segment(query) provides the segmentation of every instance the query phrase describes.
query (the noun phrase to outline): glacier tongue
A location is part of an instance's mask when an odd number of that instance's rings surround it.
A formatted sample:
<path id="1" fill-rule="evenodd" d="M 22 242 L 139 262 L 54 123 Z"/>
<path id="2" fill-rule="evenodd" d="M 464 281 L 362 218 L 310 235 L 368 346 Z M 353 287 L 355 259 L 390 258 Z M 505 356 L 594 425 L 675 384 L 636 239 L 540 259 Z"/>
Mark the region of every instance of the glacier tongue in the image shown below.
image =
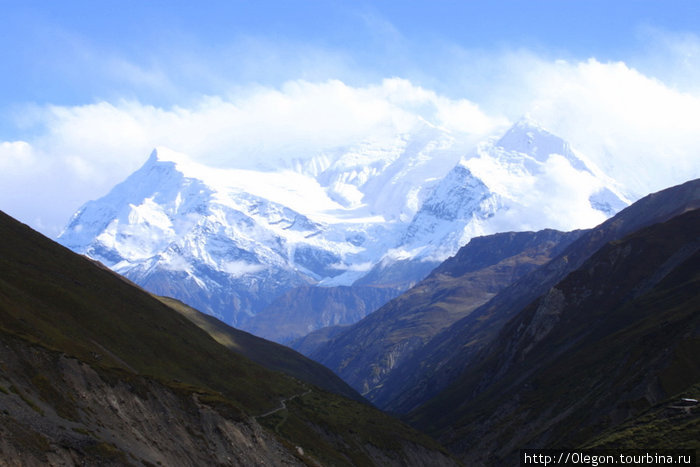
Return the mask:
<path id="1" fill-rule="evenodd" d="M 565 230 L 591 226 L 628 204 L 615 184 L 568 146 L 566 142 L 527 120 L 518 122 L 498 140 L 489 140 L 470 150 L 458 136 L 425 122 L 410 133 L 397 135 L 393 140 L 363 141 L 349 147 L 333 148 L 273 172 L 205 167 L 185 155 L 162 148 L 155 149 L 145 164 L 101 199 L 86 203 L 71 219 L 58 240 L 67 247 L 98 260 L 155 293 L 172 295 L 231 324 L 247 323 L 253 328 L 266 328 L 254 320 L 275 320 L 276 316 L 254 316 L 262 309 L 280 309 L 272 304 L 286 292 L 297 287 L 336 286 L 390 287 L 397 293 L 418 280 L 474 236 L 502 231 L 552 227 Z"/>

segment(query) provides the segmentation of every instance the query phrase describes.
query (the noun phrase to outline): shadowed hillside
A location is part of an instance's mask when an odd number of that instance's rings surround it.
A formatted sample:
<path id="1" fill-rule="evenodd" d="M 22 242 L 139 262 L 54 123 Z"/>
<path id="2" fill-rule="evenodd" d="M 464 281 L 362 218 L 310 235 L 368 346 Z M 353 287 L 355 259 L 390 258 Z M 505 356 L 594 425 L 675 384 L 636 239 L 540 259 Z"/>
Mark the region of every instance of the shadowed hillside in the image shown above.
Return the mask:
<path id="1" fill-rule="evenodd" d="M 216 342 L 209 334 L 154 297 L 98 265 L 67 250 L 7 216 L 0 213 L 0 409 L 0 454 L 27 466 L 66 463 L 150 465 L 263 464 L 405 465 L 420 459 L 450 466 L 453 462 L 430 439 L 365 404 L 348 400 L 286 375 L 269 370 Z"/>
<path id="2" fill-rule="evenodd" d="M 640 229 L 660 222 L 664 222 L 680 214 L 700 207 L 700 180 L 694 180 L 646 196 L 598 226 L 585 232 L 553 259 L 505 288 L 490 300 L 436 335 L 432 340 L 415 352 L 387 378 L 384 385 L 392 391 L 392 396 L 382 408 L 401 413 L 407 413 L 436 395 L 459 377 L 474 361 L 481 350 L 496 338 L 507 322 L 527 306 L 584 263 L 587 259 L 607 243 L 618 240 Z"/>
<path id="3" fill-rule="evenodd" d="M 236 352 L 269 369 L 286 373 L 298 379 L 315 385 L 328 391 L 362 402 L 367 402 L 360 395 L 329 369 L 289 348 L 231 327 L 216 318 L 201 312 L 175 299 L 167 297 L 157 297 L 163 302 L 190 320 L 213 337 L 219 343 Z"/>
<path id="4" fill-rule="evenodd" d="M 539 232 L 508 232 L 473 239 L 454 256 L 437 267 L 426 279 L 354 325 L 348 327 L 327 343 L 312 351 L 309 355 L 335 371 L 356 389 L 380 407 L 387 405 L 396 391 L 404 388 L 398 383 L 389 386 L 384 384 L 393 371 L 439 332 L 470 313 L 517 279 L 546 263 L 579 236 L 581 232 L 564 233 L 553 230 L 544 230 Z"/>
<path id="5" fill-rule="evenodd" d="M 689 410 L 686 417 L 670 417 L 665 409 L 682 395 L 697 399 L 700 379 L 700 211 L 695 209 L 606 244 L 579 267 L 525 308 L 506 324 L 495 339 L 479 353 L 462 375 L 444 391 L 410 415 L 411 422 L 438 436 L 469 465 L 516 465 L 518 450 L 524 447 L 579 447 L 583 445 L 611 447 L 700 448 L 700 428 L 697 409 Z"/>

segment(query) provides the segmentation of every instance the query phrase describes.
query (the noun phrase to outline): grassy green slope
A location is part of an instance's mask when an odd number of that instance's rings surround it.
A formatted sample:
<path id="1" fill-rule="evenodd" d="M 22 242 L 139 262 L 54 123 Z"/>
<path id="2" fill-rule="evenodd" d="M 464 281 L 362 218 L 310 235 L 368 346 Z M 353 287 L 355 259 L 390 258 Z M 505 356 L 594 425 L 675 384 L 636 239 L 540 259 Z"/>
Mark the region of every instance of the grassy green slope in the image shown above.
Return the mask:
<path id="1" fill-rule="evenodd" d="M 436 456 L 446 465 L 453 464 L 436 443 L 407 426 L 371 407 L 327 392 L 288 376 L 265 368 L 221 345 L 204 330 L 154 297 L 111 272 L 51 241 L 0 212 L 0 338 L 39 346 L 54 354 L 74 357 L 96 369 L 103 377 L 152 379 L 179 392 L 197 392 L 201 400 L 226 408 L 225 412 L 241 420 L 258 421 L 293 451 L 297 445 L 310 446 L 308 454 L 324 464 L 349 465 L 355 455 L 368 465 L 383 457 L 406 463 L 407 447 L 415 454 Z M 285 402 L 287 406 L 274 413 L 269 413 Z"/>
<path id="2" fill-rule="evenodd" d="M 700 438 L 700 406 L 690 407 L 686 410 L 676 408 L 682 405 L 681 398 L 692 398 L 697 399 L 700 394 L 700 384 L 695 384 L 673 397 L 656 404 L 632 419 L 620 425 L 607 430 L 584 443 L 582 447 L 586 449 L 637 449 L 641 446 L 650 447 L 668 446 L 678 449 L 699 449 L 698 442 Z"/>
<path id="3" fill-rule="evenodd" d="M 273 373 L 244 358 L 235 359 L 206 333 L 147 293 L 118 278 L 112 273 L 75 254 L 11 219 L 3 215 L 0 232 L 0 329 L 53 349 L 65 352 L 87 362 L 126 370 L 155 377 L 162 381 L 177 381 L 218 391 L 238 402 L 245 411 L 256 413 L 276 405 L 280 396 L 291 395 L 303 390 L 301 384 Z"/>
<path id="4" fill-rule="evenodd" d="M 366 402 L 360 395 L 329 369 L 289 348 L 231 327 L 214 317 L 203 313 L 175 299 L 167 297 L 157 297 L 163 302 L 187 318 L 214 338 L 217 342 L 267 368 L 285 373 L 324 389 L 361 402 Z"/>

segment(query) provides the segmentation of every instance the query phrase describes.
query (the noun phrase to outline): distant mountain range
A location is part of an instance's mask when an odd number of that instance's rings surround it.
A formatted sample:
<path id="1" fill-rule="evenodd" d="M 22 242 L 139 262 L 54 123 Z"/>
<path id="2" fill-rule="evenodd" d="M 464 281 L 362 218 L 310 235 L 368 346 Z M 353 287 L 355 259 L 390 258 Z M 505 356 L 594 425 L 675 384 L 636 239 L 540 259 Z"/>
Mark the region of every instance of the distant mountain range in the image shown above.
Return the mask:
<path id="1" fill-rule="evenodd" d="M 322 327 L 354 323 L 417 282 L 475 236 L 511 230 L 551 227 L 567 230 L 597 224 L 629 203 L 621 187 L 562 140 L 529 120 L 521 120 L 502 136 L 470 149 L 456 135 L 425 122 L 421 128 L 390 141 L 368 141 L 303 158 L 276 172 L 213 168 L 204 166 L 183 155 L 159 147 L 142 167 L 100 199 L 86 203 L 71 219 L 58 241 L 73 250 L 97 260 L 156 294 L 171 296 L 231 324 L 281 342 L 289 342 Z"/>

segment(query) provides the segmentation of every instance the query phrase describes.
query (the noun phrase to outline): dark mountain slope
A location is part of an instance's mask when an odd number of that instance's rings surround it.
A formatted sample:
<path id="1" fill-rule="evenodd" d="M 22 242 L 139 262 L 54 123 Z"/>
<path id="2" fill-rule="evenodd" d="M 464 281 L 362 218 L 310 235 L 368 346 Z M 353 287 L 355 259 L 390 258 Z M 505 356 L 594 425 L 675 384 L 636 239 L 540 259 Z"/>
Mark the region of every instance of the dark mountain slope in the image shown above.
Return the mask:
<path id="1" fill-rule="evenodd" d="M 305 355 L 312 355 L 316 350 L 325 345 L 332 339 L 347 329 L 351 325 L 336 325 L 322 328 L 311 332 L 305 336 L 290 343 L 290 347 Z"/>
<path id="2" fill-rule="evenodd" d="M 154 378 L 85 362 L 0 330 L 0 357 L 2 364 L 0 375 L 0 464 L 30 466 L 61 465 L 238 465 L 275 464 L 303 465 L 303 459 L 285 446 L 284 442 L 247 415 L 218 392 L 181 384 L 161 382 Z"/>
<path id="3" fill-rule="evenodd" d="M 698 441 L 700 437 L 700 405 L 696 402 L 700 393 L 700 383 L 691 386 L 682 392 L 651 407 L 640 414 L 621 424 L 608 429 L 586 442 L 582 447 L 588 449 L 634 449 L 639 447 L 672 446 L 677 449 L 695 449 L 698 459 Z"/>
<path id="4" fill-rule="evenodd" d="M 667 220 L 686 211 L 700 207 L 700 180 L 695 180 L 644 197 L 597 227 L 586 232 L 573 242 L 556 258 L 510 285 L 488 302 L 437 335 L 427 344 L 418 350 L 384 382 L 388 403 L 384 408 L 401 413 L 407 413 L 437 394 L 458 377 L 481 349 L 495 338 L 504 325 L 527 305 L 546 292 L 569 273 L 580 267 L 591 255 L 608 242 L 613 241 L 644 227 Z"/>
<path id="5" fill-rule="evenodd" d="M 2 456 L 26 465 L 44 465 L 48 463 L 205 465 L 210 464 L 254 465 L 259 464 L 405 464 L 417 458 L 452 464 L 432 441 L 371 407 L 337 396 L 285 375 L 267 369 L 217 343 L 207 332 L 147 293 L 92 262 L 73 253 L 0 212 L 0 416 Z"/>
<path id="6" fill-rule="evenodd" d="M 230 349 L 269 369 L 282 372 L 331 392 L 362 402 L 368 402 L 329 369 L 285 346 L 261 338 L 246 332 L 231 327 L 214 317 L 201 312 L 175 299 L 167 297 L 158 297 L 164 303 L 190 320 L 213 337 L 216 341 Z"/>
<path id="7" fill-rule="evenodd" d="M 313 352 L 310 356 L 337 372 L 346 381 L 380 407 L 387 402 L 383 384 L 388 375 L 414 351 L 443 329 L 471 312 L 513 281 L 538 267 L 549 260 L 580 235 L 580 232 L 564 233 L 552 230 L 537 232 L 504 233 L 473 239 L 454 256 L 446 261 L 417 285 L 359 322 L 349 327 L 328 343 Z"/>
<path id="8" fill-rule="evenodd" d="M 578 268 L 515 316 L 454 383 L 410 416 L 415 424 L 437 435 L 469 464 L 505 465 L 517 463 L 518 450 L 524 447 L 575 447 L 670 397 L 700 383 L 700 210 L 693 210 L 605 245 Z M 694 440 L 694 448 L 700 448 L 700 432 L 697 425 L 678 436 L 677 442 Z M 675 448 L 660 439 L 657 448 Z"/>

